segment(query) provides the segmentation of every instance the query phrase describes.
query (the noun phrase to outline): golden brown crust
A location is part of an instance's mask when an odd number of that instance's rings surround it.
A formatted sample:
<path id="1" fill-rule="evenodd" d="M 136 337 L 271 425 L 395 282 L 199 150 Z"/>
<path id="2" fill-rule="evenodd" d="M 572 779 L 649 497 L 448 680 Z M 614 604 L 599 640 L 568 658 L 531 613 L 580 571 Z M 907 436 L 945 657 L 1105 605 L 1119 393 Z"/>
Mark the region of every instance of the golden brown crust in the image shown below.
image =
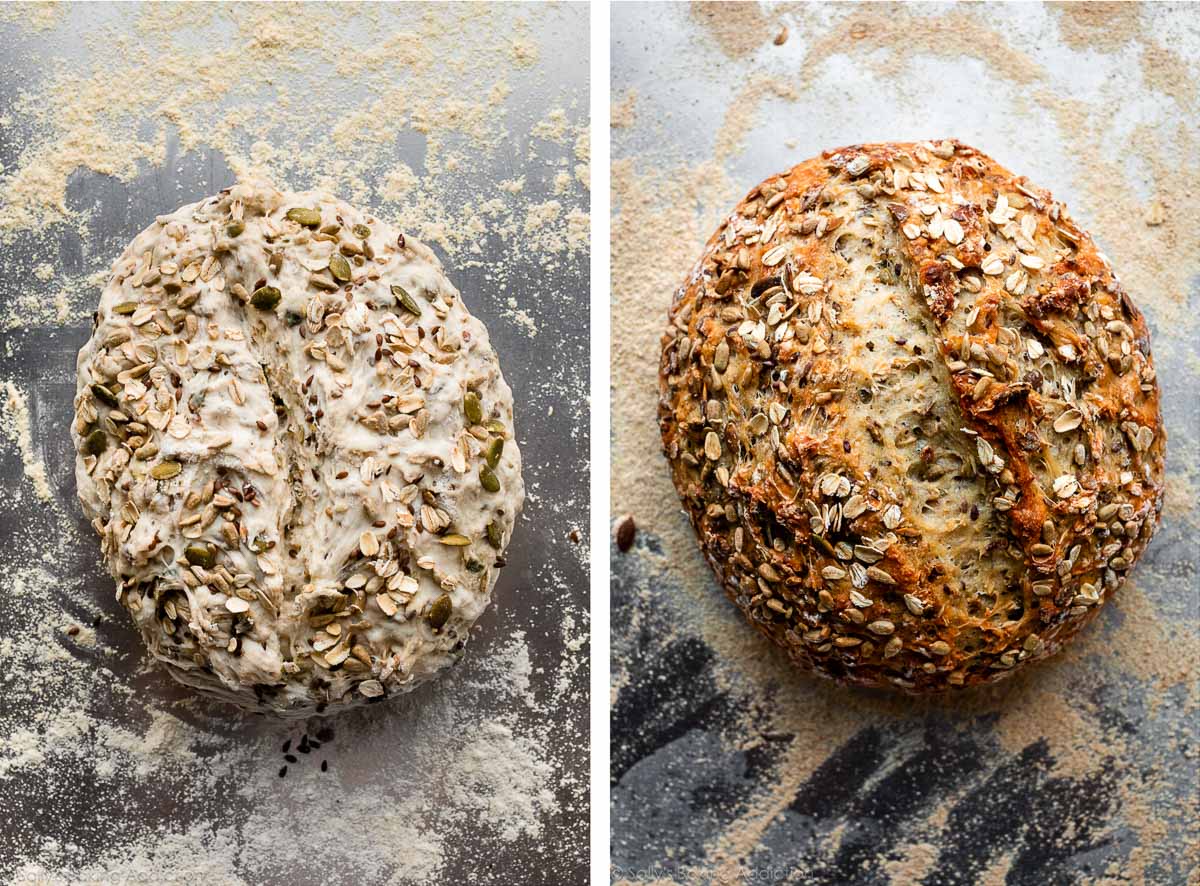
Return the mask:
<path id="1" fill-rule="evenodd" d="M 1092 618 L 1145 548 L 1161 513 L 1165 441 L 1146 323 L 1091 240 L 1048 193 L 956 141 L 849 146 L 806 161 L 754 188 L 714 234 L 672 306 L 660 366 L 660 424 L 673 478 L 707 558 L 734 604 L 799 665 L 848 682 L 926 692 L 998 679 L 1021 663 L 1050 655 Z"/>

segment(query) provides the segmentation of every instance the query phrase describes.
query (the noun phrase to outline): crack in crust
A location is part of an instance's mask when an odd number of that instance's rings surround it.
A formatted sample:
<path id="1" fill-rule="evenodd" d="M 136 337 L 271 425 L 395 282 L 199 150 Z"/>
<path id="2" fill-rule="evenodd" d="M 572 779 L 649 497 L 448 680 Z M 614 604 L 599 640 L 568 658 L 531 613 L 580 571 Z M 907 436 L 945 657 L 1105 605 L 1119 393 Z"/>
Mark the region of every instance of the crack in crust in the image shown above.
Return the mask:
<path id="1" fill-rule="evenodd" d="M 1003 678 L 1021 663 L 1050 656 L 1093 617 L 1142 553 L 1161 516 L 1165 439 L 1146 323 L 1093 243 L 1051 196 L 969 146 L 949 141 L 851 146 L 826 152 L 760 184 L 726 218 L 674 299 L 662 345 L 659 413 L 665 455 L 706 557 L 733 603 L 800 666 L 848 682 L 925 693 Z"/>

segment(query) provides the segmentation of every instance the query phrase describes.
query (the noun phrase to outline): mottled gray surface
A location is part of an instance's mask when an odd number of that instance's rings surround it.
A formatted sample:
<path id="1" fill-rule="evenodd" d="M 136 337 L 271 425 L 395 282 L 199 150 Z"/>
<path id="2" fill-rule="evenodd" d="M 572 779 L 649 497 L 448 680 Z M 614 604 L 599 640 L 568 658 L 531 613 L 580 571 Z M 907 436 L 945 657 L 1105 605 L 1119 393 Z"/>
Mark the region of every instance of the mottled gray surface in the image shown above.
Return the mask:
<path id="1" fill-rule="evenodd" d="M 94 663 L 95 669 L 74 669 L 88 685 L 88 717 L 142 735 L 154 712 L 168 711 L 188 725 L 192 751 L 210 761 L 236 748 L 254 771 L 224 773 L 216 762 L 201 790 L 187 770 L 167 760 L 152 772 L 102 771 L 78 754 L 87 737 L 41 738 L 44 760 L 11 768 L 0 780 L 0 881 L 30 861 L 61 871 L 131 841 L 141 851 L 169 844 L 169 835 L 214 829 L 213 852 L 228 851 L 228 870 L 255 883 L 369 882 L 397 875 L 423 847 L 400 843 L 379 847 L 396 865 L 348 856 L 336 843 L 299 846 L 278 855 L 251 848 L 242 826 L 254 813 L 277 808 L 281 816 L 336 816 L 341 802 L 377 795 L 380 820 L 412 805 L 412 791 L 437 786 L 441 772 L 405 772 L 406 754 L 445 716 L 445 698 L 477 706 L 469 729 L 481 729 L 502 714 L 515 718 L 515 731 L 540 742 L 539 759 L 553 768 L 549 806 L 538 837 L 502 838 L 496 825 L 504 810 L 448 824 L 446 796 L 428 795 L 428 830 L 444 836 L 446 882 L 583 883 L 587 869 L 587 645 L 566 648 L 586 632 L 587 586 L 588 306 L 586 254 L 560 257 L 551 270 L 538 254 L 487 235 L 470 263 L 451 260 L 435 245 L 470 310 L 485 322 L 516 400 L 516 424 L 529 495 L 490 608 L 476 627 L 465 660 L 456 671 L 396 703 L 305 726 L 311 735 L 327 729 L 325 746 L 300 760 L 286 780 L 276 778 L 286 738 L 295 750 L 303 728 L 238 714 L 225 706 L 179 703 L 189 695 L 158 669 L 147 669 L 138 638 L 99 561 L 98 544 L 75 503 L 74 454 L 69 436 L 77 350 L 90 334 L 90 323 L 32 324 L 0 333 L 0 376 L 28 394 L 36 455 L 46 464 L 54 504 L 33 497 L 15 445 L 0 445 L 0 532 L 6 576 L 53 548 L 68 524 L 78 540 L 53 566 L 53 601 L 35 606 L 0 595 L 0 639 L 22 636 L 50 618 L 63 654 Z M 235 180 L 222 155 L 206 148 L 183 153 L 170 133 L 165 161 L 127 182 L 81 170 L 71 180 L 67 205 L 91 218 L 86 237 L 65 225 L 0 246 L 0 303 L 39 288 L 48 300 L 58 283 L 41 283 L 30 274 L 34 260 L 51 262 L 61 276 L 104 270 L 155 216 L 214 193 Z M 536 142 L 529 128 L 555 106 L 586 101 L 588 48 L 586 8 L 533 18 L 526 35 L 541 47 L 544 64 L 512 81 L 511 144 L 494 155 L 478 155 L 457 182 L 461 194 L 485 193 L 499 180 L 525 174 L 528 199 L 548 198 L 559 156 L 571 158 L 571 146 Z M 97 57 L 78 44 L 88 12 L 77 6 L 65 31 L 36 33 L 0 23 L 0 118 L 12 112 L 20 91 L 37 85 L 54 65 L 93 64 Z M 8 656 L 0 684 L 43 686 L 5 713 L 8 726 L 52 722 L 62 698 L 40 661 L 17 662 Z M 491 698 L 493 660 L 515 632 L 523 632 L 532 666 L 529 705 L 510 694 Z M 379 174 L 399 159 L 421 174 L 426 143 L 410 130 L 379 158 Z M 0 127 L 0 170 L 11 170 L 27 143 L 20 125 Z M 530 311 L 540 330 L 533 338 L 501 310 L 507 297 Z M 83 649 L 62 632 L 72 623 L 96 627 L 96 649 Z M 485 276 L 502 259 L 511 271 L 505 298 Z M 98 6 L 91 19 L 111 22 L 133 10 Z M 316 785 L 325 795 L 321 808 L 300 806 Z M 380 824 L 366 820 L 338 825 L 370 830 Z M 422 737 L 410 738 L 410 722 L 424 723 Z M 254 798 L 244 787 L 257 780 L 263 787 Z M 318 773 L 319 759 L 329 760 L 329 774 Z"/>
<path id="2" fill-rule="evenodd" d="M 629 555 L 613 551 L 612 861 L 614 879 L 713 882 L 786 882 L 809 884 L 1068 884 L 1098 882 L 1194 883 L 1200 810 L 1196 677 L 1200 600 L 1194 471 L 1200 428 L 1196 397 L 1200 264 L 1184 238 L 1196 223 L 1189 179 L 1198 162 L 1193 84 L 1200 69 L 1200 20 L 1194 6 L 1158 4 L 1071 30 L 1062 10 L 1034 4 L 761 7 L 761 20 L 743 13 L 721 41 L 704 19 L 733 13 L 637 3 L 613 6 L 613 103 L 631 112 L 614 131 L 613 160 L 628 161 L 636 178 L 626 199 L 651 191 L 684 206 L 701 220 L 688 252 L 696 256 L 720 213 L 757 182 L 825 149 L 860 142 L 955 136 L 1055 192 L 1103 245 L 1149 319 L 1164 400 L 1174 504 L 1134 577 L 1137 597 L 1108 608 L 1072 651 L 1008 685 L 931 702 L 895 702 L 885 694 L 837 689 L 795 672 L 742 622 L 699 561 L 682 513 L 649 524 L 634 494 L 613 500 L 614 515 L 631 510 L 639 521 L 638 544 Z M 639 430 L 655 412 L 648 366 L 613 368 L 616 397 L 645 399 L 615 436 L 614 475 L 625 488 L 652 487 L 641 504 L 671 494 L 666 464 Z M 1167 257 L 1157 263 L 1105 222 L 1141 226 L 1141 213 L 1156 198 L 1182 215 L 1178 227 L 1140 232 Z M 671 292 L 637 292 L 618 311 L 656 312 L 636 322 L 663 323 Z M 1153 79 L 1147 59 L 1157 46 L 1171 47 L 1176 83 Z M 1087 751 L 1073 747 L 1064 711 L 1088 727 Z M 1139 214 L 1125 220 L 1107 210 L 1104 187 Z M 1116 171 L 1098 185 L 1092 162 Z M 791 33 L 782 47 L 770 41 L 785 23 Z"/>

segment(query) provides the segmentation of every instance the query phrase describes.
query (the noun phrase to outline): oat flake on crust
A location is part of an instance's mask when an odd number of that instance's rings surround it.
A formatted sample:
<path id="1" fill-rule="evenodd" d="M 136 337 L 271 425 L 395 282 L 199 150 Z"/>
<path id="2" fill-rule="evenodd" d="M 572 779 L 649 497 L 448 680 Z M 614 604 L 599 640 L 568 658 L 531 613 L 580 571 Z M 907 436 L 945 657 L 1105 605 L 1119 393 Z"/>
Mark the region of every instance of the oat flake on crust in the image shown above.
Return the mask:
<path id="1" fill-rule="evenodd" d="M 1162 510 L 1165 437 L 1146 323 L 1093 243 L 1052 196 L 960 142 L 857 145 L 827 152 L 755 187 L 719 228 L 675 300 L 662 352 L 660 422 L 673 477 L 708 560 L 731 598 L 757 628 L 783 647 L 798 665 L 847 682 L 925 692 L 999 679 L 1021 664 L 1050 655 L 1087 623 L 1120 585 L 1150 539 Z"/>

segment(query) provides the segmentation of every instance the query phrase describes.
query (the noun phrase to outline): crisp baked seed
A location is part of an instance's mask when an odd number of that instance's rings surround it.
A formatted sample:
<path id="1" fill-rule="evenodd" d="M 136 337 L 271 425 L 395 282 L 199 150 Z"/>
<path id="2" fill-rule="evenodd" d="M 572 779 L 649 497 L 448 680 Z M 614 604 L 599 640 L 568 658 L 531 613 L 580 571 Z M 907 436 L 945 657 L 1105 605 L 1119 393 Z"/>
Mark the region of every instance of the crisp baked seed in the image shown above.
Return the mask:
<path id="1" fill-rule="evenodd" d="M 882 520 L 886 528 L 893 529 L 899 527 L 903 519 L 900 507 L 896 504 L 892 504 L 885 509 L 882 516 Z"/>
<path id="2" fill-rule="evenodd" d="M 845 578 L 847 574 L 845 570 L 836 566 L 830 565 L 822 568 L 821 572 L 823 579 L 834 581 L 840 580 Z"/>
<path id="3" fill-rule="evenodd" d="M 1038 543 L 1030 546 L 1030 552 L 1032 556 L 1039 558 L 1048 557 L 1054 553 L 1054 548 L 1048 544 L 1042 543 Z"/>
<path id="4" fill-rule="evenodd" d="M 883 559 L 884 554 L 879 550 L 869 545 L 859 544 L 853 547 L 854 556 L 858 560 L 868 565 L 878 562 Z"/>
<path id="5" fill-rule="evenodd" d="M 905 594 L 903 598 L 906 606 L 913 615 L 920 616 L 924 614 L 924 604 L 919 598 L 911 594 Z"/>
<path id="6" fill-rule="evenodd" d="M 1076 409 L 1071 408 L 1060 414 L 1053 424 L 1054 430 L 1060 433 L 1067 433 L 1078 428 L 1082 422 L 1082 414 Z"/>
<path id="7" fill-rule="evenodd" d="M 727 369 L 730 352 L 728 341 L 723 339 L 715 348 L 713 358 L 713 366 L 716 371 L 723 373 Z"/>
<path id="8" fill-rule="evenodd" d="M 785 243 L 773 248 L 762 255 L 761 262 L 765 267 L 772 267 L 779 264 L 787 255 L 788 247 Z"/>
<path id="9" fill-rule="evenodd" d="M 719 459 L 721 455 L 721 444 L 718 435 L 713 431 L 709 431 L 706 435 L 704 445 L 704 452 L 706 457 L 710 460 L 715 461 Z"/>
<path id="10" fill-rule="evenodd" d="M 893 634 L 895 630 L 895 624 L 887 620 L 878 620 L 870 623 L 867 627 L 870 631 L 878 635 L 885 636 Z"/>
<path id="11" fill-rule="evenodd" d="M 851 496 L 843 503 L 842 510 L 843 517 L 848 520 L 854 519 L 862 514 L 867 510 L 868 506 L 866 499 L 861 495 L 856 494 Z"/>
<path id="12" fill-rule="evenodd" d="M 359 692 L 364 696 L 370 698 L 380 697 L 384 695 L 384 688 L 381 682 L 375 679 L 369 679 L 360 683 L 358 687 Z"/>
<path id="13" fill-rule="evenodd" d="M 951 651 L 951 647 L 946 641 L 938 640 L 929 645 L 929 651 L 935 655 L 942 656 L 948 655 Z"/>
<path id="14" fill-rule="evenodd" d="M 888 585 L 893 585 L 896 583 L 893 577 L 887 571 L 875 566 L 869 566 L 866 571 L 867 576 L 873 580 Z"/>
<path id="15" fill-rule="evenodd" d="M 1053 489 L 1058 498 L 1063 499 L 1071 498 L 1079 489 L 1078 479 L 1073 475 L 1068 474 L 1057 477 L 1053 482 Z"/>
<path id="16" fill-rule="evenodd" d="M 851 583 L 854 588 L 861 589 L 866 587 L 868 580 L 865 567 L 861 563 L 855 562 L 851 562 L 848 567 Z"/>
<path id="17" fill-rule="evenodd" d="M 851 160 L 846 166 L 847 173 L 852 177 L 857 177 L 866 172 L 870 165 L 870 158 L 860 155 Z"/>
<path id="18" fill-rule="evenodd" d="M 855 607 L 862 608 L 867 608 L 873 605 L 873 601 L 860 593 L 856 590 L 851 590 L 849 597 L 851 602 Z"/>

